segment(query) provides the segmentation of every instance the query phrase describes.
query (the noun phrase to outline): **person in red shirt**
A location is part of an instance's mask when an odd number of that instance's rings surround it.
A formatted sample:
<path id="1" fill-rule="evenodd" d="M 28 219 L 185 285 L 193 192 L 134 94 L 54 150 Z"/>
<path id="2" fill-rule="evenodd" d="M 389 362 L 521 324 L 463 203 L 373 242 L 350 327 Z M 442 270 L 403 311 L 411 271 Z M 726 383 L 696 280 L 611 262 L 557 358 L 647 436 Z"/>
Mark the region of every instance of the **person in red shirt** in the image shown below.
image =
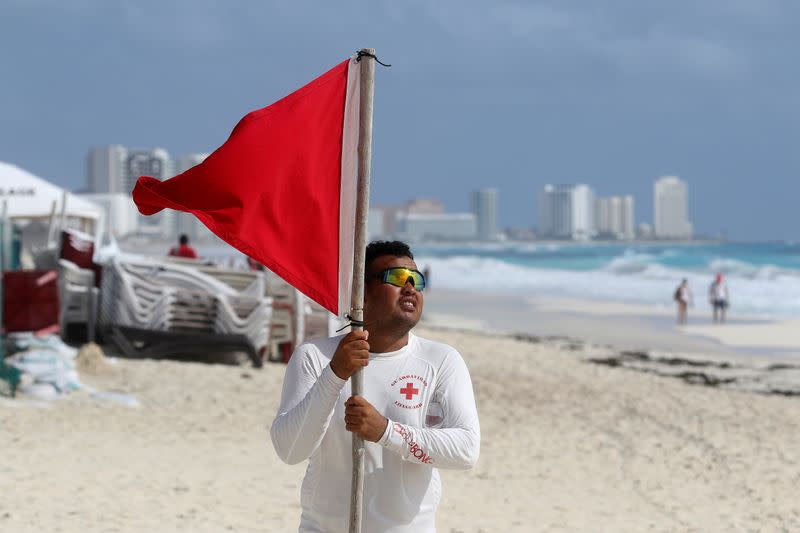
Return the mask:
<path id="1" fill-rule="evenodd" d="M 171 248 L 168 255 L 186 258 L 197 259 L 198 256 L 194 248 L 189 245 L 189 239 L 186 234 L 182 234 L 179 238 L 179 245 Z"/>

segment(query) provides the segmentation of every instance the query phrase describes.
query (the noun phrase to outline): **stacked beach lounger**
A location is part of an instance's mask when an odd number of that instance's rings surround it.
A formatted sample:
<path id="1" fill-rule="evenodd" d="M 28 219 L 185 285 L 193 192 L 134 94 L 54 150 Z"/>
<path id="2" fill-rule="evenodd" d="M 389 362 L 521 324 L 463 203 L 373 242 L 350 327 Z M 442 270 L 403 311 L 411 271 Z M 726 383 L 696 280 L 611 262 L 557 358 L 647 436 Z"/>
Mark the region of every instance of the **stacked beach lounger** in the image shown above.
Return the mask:
<path id="1" fill-rule="evenodd" d="M 317 303 L 301 294 L 304 305 L 302 306 L 304 327 L 303 332 L 305 339 L 310 339 L 324 337 L 329 337 L 337 335 L 337 330 L 347 323 L 339 319 L 333 314 Z"/>
<path id="2" fill-rule="evenodd" d="M 266 269 L 266 294 L 273 298 L 274 305 L 271 329 L 271 359 L 276 360 L 286 360 L 289 354 L 285 353 L 308 339 L 334 336 L 343 323 L 337 317 L 290 285 L 280 277 Z"/>
<path id="3" fill-rule="evenodd" d="M 263 270 L 266 278 L 265 292 L 273 301 L 273 313 L 270 328 L 270 360 L 287 362 L 294 348 L 304 340 L 304 325 L 301 302 L 303 297 L 300 292 L 274 273 L 268 270 Z"/>
<path id="4" fill-rule="evenodd" d="M 71 324 L 88 324 L 90 317 L 92 290 L 95 285 L 95 271 L 79 267 L 72 262 L 64 259 L 58 259 L 58 279 L 60 306 L 60 321 L 62 328 L 62 336 L 66 333 L 67 326 Z"/>
<path id="5" fill-rule="evenodd" d="M 238 345 L 247 349 L 255 363 L 259 365 L 269 345 L 269 326 L 272 314 L 272 299 L 264 295 L 264 276 L 258 273 L 248 273 L 243 277 L 232 271 L 223 272 L 210 266 L 194 266 L 136 256 L 121 256 L 113 259 L 103 270 L 100 322 L 102 327 L 126 355 L 166 356 L 178 352 L 233 349 Z"/>
<path id="6" fill-rule="evenodd" d="M 217 267 L 210 263 L 201 264 L 196 260 L 174 257 L 170 257 L 166 260 L 177 264 L 190 265 L 199 271 L 227 284 L 238 291 L 253 295 L 262 294 L 272 300 L 272 310 L 269 326 L 269 345 L 267 350 L 269 359 L 275 361 L 285 360 L 296 345 L 303 341 L 304 322 L 300 303 L 304 297 L 301 293 L 282 279 L 267 269 L 262 271 L 250 270 L 237 270 Z M 255 279 L 263 280 L 258 284 L 254 283 Z"/>

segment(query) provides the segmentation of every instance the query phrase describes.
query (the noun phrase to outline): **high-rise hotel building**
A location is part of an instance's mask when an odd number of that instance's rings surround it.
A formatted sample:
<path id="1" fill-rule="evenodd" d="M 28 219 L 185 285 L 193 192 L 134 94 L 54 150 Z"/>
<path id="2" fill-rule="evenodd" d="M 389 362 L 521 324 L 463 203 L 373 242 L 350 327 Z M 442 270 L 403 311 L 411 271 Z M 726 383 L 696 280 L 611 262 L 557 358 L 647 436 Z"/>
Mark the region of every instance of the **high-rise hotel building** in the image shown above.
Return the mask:
<path id="1" fill-rule="evenodd" d="M 477 224 L 477 236 L 478 240 L 486 241 L 495 240 L 498 234 L 497 229 L 497 189 L 489 188 L 473 191 L 471 197 L 472 213 L 475 215 Z"/>
<path id="2" fill-rule="evenodd" d="M 634 220 L 634 200 L 632 196 L 627 195 L 625 196 L 598 197 L 595 202 L 595 226 L 598 237 L 624 240 L 633 239 L 635 235 Z"/>
<path id="3" fill-rule="evenodd" d="M 590 239 L 595 235 L 594 204 L 594 194 L 591 188 L 584 184 L 570 185 L 553 185 L 549 184 L 544 186 L 539 196 L 538 230 L 541 237 L 557 239 L 586 240 Z"/>
<path id="4" fill-rule="evenodd" d="M 655 181 L 654 188 L 654 234 L 656 238 L 669 239 L 688 239 L 692 237 L 693 229 L 689 217 L 688 187 L 686 183 L 675 176 L 664 176 Z"/>
<path id="5" fill-rule="evenodd" d="M 137 178 L 143 174 L 161 180 L 167 179 L 175 174 L 174 164 L 166 150 L 160 148 L 152 149 L 132 149 L 119 145 L 109 145 L 90 149 L 87 158 L 87 192 L 96 193 L 119 193 L 130 194 L 134 187 Z"/>

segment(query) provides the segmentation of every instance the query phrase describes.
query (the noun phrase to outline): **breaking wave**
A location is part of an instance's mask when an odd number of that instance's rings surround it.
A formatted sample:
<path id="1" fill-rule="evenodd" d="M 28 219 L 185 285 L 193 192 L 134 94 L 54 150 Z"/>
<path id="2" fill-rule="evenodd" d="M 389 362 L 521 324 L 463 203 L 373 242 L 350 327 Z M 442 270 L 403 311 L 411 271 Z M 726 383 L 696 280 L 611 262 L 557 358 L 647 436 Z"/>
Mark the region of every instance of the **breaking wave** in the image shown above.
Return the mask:
<path id="1" fill-rule="evenodd" d="M 545 245 L 528 245 L 523 249 L 510 247 L 503 249 L 422 249 L 417 252 L 417 264 L 430 270 L 430 286 L 458 290 L 512 292 L 549 297 L 561 297 L 613 301 L 671 307 L 674 289 L 681 279 L 687 279 L 694 293 L 695 306 L 699 309 L 708 308 L 707 290 L 715 275 L 720 272 L 725 276 L 731 296 L 731 312 L 743 316 L 770 318 L 800 318 L 800 252 L 781 255 L 773 253 L 755 254 L 752 245 L 745 250 L 727 250 L 723 247 L 658 247 L 634 249 L 621 246 L 567 245 L 548 249 Z M 731 257 L 737 252 L 748 258 Z"/>

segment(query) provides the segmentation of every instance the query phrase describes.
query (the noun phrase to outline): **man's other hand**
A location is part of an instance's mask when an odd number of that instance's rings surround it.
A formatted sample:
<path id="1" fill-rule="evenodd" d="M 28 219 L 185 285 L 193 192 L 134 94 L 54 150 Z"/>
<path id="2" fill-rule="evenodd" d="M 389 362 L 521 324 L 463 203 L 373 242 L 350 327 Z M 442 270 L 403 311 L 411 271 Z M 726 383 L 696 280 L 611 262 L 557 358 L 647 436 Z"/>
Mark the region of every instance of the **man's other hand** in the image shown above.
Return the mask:
<path id="1" fill-rule="evenodd" d="M 357 434 L 363 439 L 367 441 L 376 442 L 382 437 L 389 420 L 382 415 L 364 398 L 356 395 L 349 398 L 345 403 L 345 419 L 346 429 Z"/>
<path id="2" fill-rule="evenodd" d="M 365 329 L 361 331 L 352 331 L 342 338 L 338 346 L 330 363 L 331 370 L 341 379 L 346 380 L 356 371 L 361 368 L 368 365 L 369 359 L 369 345 L 367 341 L 368 333 Z"/>

